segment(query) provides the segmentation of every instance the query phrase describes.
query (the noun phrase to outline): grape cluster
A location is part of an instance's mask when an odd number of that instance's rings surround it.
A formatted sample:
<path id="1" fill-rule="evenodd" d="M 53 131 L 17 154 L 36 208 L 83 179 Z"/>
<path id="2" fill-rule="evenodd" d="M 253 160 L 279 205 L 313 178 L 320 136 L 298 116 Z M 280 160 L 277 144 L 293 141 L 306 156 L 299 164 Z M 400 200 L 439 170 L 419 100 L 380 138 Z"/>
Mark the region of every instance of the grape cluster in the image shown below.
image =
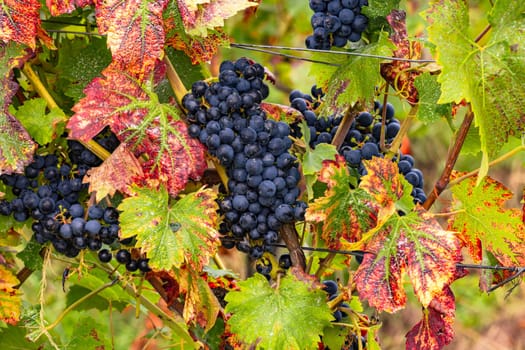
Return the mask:
<path id="1" fill-rule="evenodd" d="M 280 240 L 278 233 L 282 224 L 304 219 L 306 204 L 298 200 L 300 175 L 296 158 L 289 153 L 292 142 L 289 137 L 290 129 L 287 123 L 268 119 L 260 104 L 268 95 L 268 87 L 264 84 L 265 72 L 261 65 L 245 58 L 241 58 L 234 62 L 226 61 L 221 63 L 218 81 L 210 84 L 200 81 L 194 83 L 190 92 L 183 99 L 183 106 L 188 111 L 189 131 L 191 136 L 199 139 L 226 170 L 228 181 L 227 185 L 229 193 L 219 202 L 220 211 L 224 218 L 220 228 L 223 247 L 230 248 L 236 246 L 238 250 L 249 253 L 255 259 L 260 258 L 270 245 Z"/>
<path id="2" fill-rule="evenodd" d="M 368 18 L 360 12 L 363 6 L 368 6 L 368 0 L 309 0 L 309 6 L 314 12 L 311 18 L 311 25 L 313 29 L 313 34 L 307 37 L 305 41 L 306 47 L 310 49 L 315 49 L 330 50 L 331 46 L 344 47 L 348 41 L 353 42 L 359 41 L 368 24 Z"/>
<path id="3" fill-rule="evenodd" d="M 385 157 L 380 148 L 380 139 L 382 131 L 382 125 L 381 120 L 383 112 L 383 105 L 376 101 L 373 112 L 364 111 L 358 114 L 352 123 L 339 150 L 340 154 L 344 156 L 348 166 L 357 170 L 360 176 L 366 175 L 366 170 L 361 160 L 369 160 L 373 157 Z M 314 86 L 311 91 L 312 95 L 305 94 L 296 90 L 292 91 L 290 95 L 291 106 L 301 112 L 308 126 L 310 133 L 310 147 L 314 148 L 320 143 L 331 143 L 342 120 L 342 116 L 330 116 L 326 118 L 318 118 L 315 111 L 322 102 L 323 95 L 322 91 Z M 416 203 L 425 203 L 426 197 L 423 188 L 424 181 L 422 171 L 414 167 L 414 158 L 408 154 L 401 154 L 396 158 L 399 171 L 413 187 L 411 195 Z M 395 117 L 395 112 L 392 105 L 388 102 L 385 108 L 386 122 L 383 130 L 386 144 L 390 144 L 397 135 L 400 129 L 400 122 Z M 300 138 L 302 135 L 298 124 L 293 124 L 291 130 L 292 136 Z"/>
<path id="4" fill-rule="evenodd" d="M 113 256 L 108 249 L 102 249 L 103 244 L 114 245 L 119 241 L 119 213 L 114 207 L 104 207 L 94 204 L 87 208 L 81 203 L 87 192 L 87 184 L 83 184 L 83 177 L 90 168 L 101 164 L 101 160 L 81 144 L 70 140 L 68 144 L 69 149 L 68 160 L 59 158 L 56 154 L 35 155 L 33 160 L 25 169 L 23 174 L 2 175 L 0 178 L 5 185 L 9 187 L 14 198 L 10 200 L 4 199 L 0 200 L 0 214 L 6 216 L 12 215 L 15 220 L 21 222 L 32 219 L 33 240 L 43 245 L 50 242 L 56 251 L 68 257 L 75 258 L 83 249 L 96 250 L 101 261 L 109 262 Z M 122 249 L 115 255 L 118 262 L 126 264 L 129 271 L 134 271 L 141 267 L 141 271 L 148 271 L 147 260 L 131 260 L 129 251 Z M 111 152 L 118 146 L 118 139 L 111 132 L 108 136 L 99 138 L 97 142 Z M 124 260 L 123 255 L 130 256 Z"/>

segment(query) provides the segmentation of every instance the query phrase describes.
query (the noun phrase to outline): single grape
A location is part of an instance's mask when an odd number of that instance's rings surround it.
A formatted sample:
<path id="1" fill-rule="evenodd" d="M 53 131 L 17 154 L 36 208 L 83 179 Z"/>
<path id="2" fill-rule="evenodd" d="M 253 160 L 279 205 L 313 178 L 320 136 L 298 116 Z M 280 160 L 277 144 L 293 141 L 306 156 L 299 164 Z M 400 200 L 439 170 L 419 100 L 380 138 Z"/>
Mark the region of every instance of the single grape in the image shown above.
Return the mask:
<path id="1" fill-rule="evenodd" d="M 103 249 L 98 252 L 98 257 L 101 262 L 106 263 L 110 262 L 112 258 L 112 253 L 107 249 Z"/>
<path id="2" fill-rule="evenodd" d="M 116 260 L 120 263 L 122 264 L 126 264 L 130 262 L 131 260 L 131 255 L 129 251 L 124 249 L 119 249 L 121 250 L 118 250 L 115 256 Z"/>

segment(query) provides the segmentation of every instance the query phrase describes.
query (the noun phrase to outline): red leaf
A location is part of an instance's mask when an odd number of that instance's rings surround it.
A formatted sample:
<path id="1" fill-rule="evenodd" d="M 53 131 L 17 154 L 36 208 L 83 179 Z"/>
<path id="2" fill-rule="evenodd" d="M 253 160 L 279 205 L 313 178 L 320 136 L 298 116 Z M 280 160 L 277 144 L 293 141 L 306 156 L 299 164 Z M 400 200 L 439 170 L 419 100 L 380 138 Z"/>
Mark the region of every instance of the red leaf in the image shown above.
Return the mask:
<path id="1" fill-rule="evenodd" d="M 430 303 L 427 309 L 423 309 L 423 319 L 412 328 L 406 335 L 407 340 L 406 345 L 406 349 L 411 350 L 436 350 L 441 349 L 446 345 L 450 343 L 454 336 L 454 331 L 452 327 L 455 316 L 455 298 L 448 284 L 440 294 L 435 297 Z M 453 279 L 454 280 L 464 277 L 468 272 L 461 268 L 456 270 Z"/>
<path id="2" fill-rule="evenodd" d="M 0 9 L 0 40 L 4 42 L 14 41 L 25 44 L 33 49 L 35 48 L 37 32 L 41 22 L 39 13 L 40 9 L 40 2 L 37 0 L 3 0 Z"/>
<path id="3" fill-rule="evenodd" d="M 197 140 L 189 136 L 186 124 L 180 121 L 173 122 L 173 128 L 178 132 L 172 132 L 168 133 L 167 138 L 168 145 L 163 149 L 161 145 L 160 134 L 160 128 L 155 128 L 153 124 L 148 133 L 148 138 L 143 140 L 137 150 L 137 154 L 144 153 L 148 155 L 149 161 L 143 164 L 143 168 L 146 174 L 144 181 L 150 187 L 156 188 L 160 184 L 166 184 L 170 196 L 176 196 L 186 185 L 188 179 L 199 180 L 207 166 L 205 159 L 206 148 Z"/>
<path id="4" fill-rule="evenodd" d="M 108 1 L 97 2 L 96 10 L 98 27 L 101 34 L 107 34 L 107 42 L 112 53 L 114 62 L 120 67 L 141 80 L 148 75 L 155 67 L 156 61 L 161 58 L 165 39 L 162 21 L 162 14 L 168 2 L 167 0 L 152 1 L 144 0 L 131 0 L 127 1 L 112 0 Z"/>
<path id="5" fill-rule="evenodd" d="M 71 131 L 70 136 L 83 141 L 87 141 L 92 138 L 108 125 L 120 140 L 127 143 L 133 150 L 136 157 L 145 155 L 147 160 L 143 165 L 144 176 L 135 180 L 155 188 L 164 183 L 173 197 L 183 188 L 189 179 L 198 180 L 206 168 L 205 155 L 205 147 L 188 135 L 186 124 L 176 120 L 179 112 L 172 106 L 159 103 L 157 95 L 153 92 L 151 78 L 143 84 L 122 72 L 112 65 L 103 72 L 104 77 L 94 79 L 84 90 L 86 96 L 73 107 L 74 114 L 68 123 L 68 127 Z"/>
<path id="6" fill-rule="evenodd" d="M 147 108 L 127 107 L 134 102 L 140 103 L 149 101 L 149 97 L 141 86 L 140 83 L 113 65 L 102 71 L 103 77 L 96 78 L 90 83 L 86 87 L 84 91 L 86 97 L 82 98 L 72 109 L 75 113 L 70 119 L 67 126 L 71 130 L 70 137 L 86 142 L 90 140 L 108 125 L 117 136 L 127 128 L 131 126 L 138 125 L 143 117 L 147 112 Z"/>
<path id="7" fill-rule="evenodd" d="M 59 16 L 63 14 L 71 12 L 77 8 L 82 8 L 86 6 L 94 4 L 94 0 L 46 0 L 46 4 L 52 16 Z"/>
<path id="8" fill-rule="evenodd" d="M 421 72 L 410 69 L 411 63 L 406 61 L 392 61 L 394 62 L 381 64 L 381 75 L 393 86 L 396 91 L 401 91 L 403 96 L 411 103 L 414 104 L 418 102 L 418 92 L 414 85 L 414 80 Z M 394 51 L 394 57 L 399 58 L 417 59 L 421 57 L 421 46 L 419 42 L 415 41 L 411 42 L 408 38 L 406 27 L 406 14 L 404 11 L 394 10 L 386 17 L 394 32 L 390 38 L 391 42 L 398 48 Z"/>
<path id="9" fill-rule="evenodd" d="M 451 342 L 454 336 L 454 331 L 452 327 L 455 311 L 455 299 L 453 294 L 449 287 L 446 287 L 443 293 L 433 300 L 437 308 L 432 307 L 432 303 L 428 308 L 423 310 L 423 319 L 412 328 L 406 335 L 407 340 L 406 345 L 406 350 L 439 350 Z"/>

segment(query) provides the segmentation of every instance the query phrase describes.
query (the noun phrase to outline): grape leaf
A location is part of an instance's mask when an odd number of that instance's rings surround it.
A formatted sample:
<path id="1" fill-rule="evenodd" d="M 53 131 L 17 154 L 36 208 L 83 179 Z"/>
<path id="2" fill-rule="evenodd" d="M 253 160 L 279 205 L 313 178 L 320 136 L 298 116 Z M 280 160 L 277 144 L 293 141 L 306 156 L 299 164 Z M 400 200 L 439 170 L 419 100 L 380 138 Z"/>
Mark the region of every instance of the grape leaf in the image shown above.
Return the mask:
<path id="1" fill-rule="evenodd" d="M 39 14 L 40 8 L 40 2 L 37 0 L 28 0 L 24 1 L 14 0 L 3 0 L 0 9 L 0 40 L 6 43 L 13 41 L 26 45 L 35 50 L 37 33 L 41 23 Z"/>
<path id="2" fill-rule="evenodd" d="M 176 1 L 170 1 L 163 15 L 164 21 L 164 25 L 166 36 L 166 44 L 174 49 L 183 51 L 191 60 L 193 64 L 210 61 L 217 52 L 219 46 L 229 44 L 229 37 L 219 28 L 207 31 L 207 35 L 203 37 L 197 35 L 195 36 L 189 34 L 185 31 L 185 27 Z"/>
<path id="3" fill-rule="evenodd" d="M 27 243 L 23 250 L 17 253 L 17 257 L 24 262 L 24 266 L 34 271 L 38 271 L 42 269 L 43 260 L 40 254 L 39 254 L 42 247 L 39 243 L 32 239 L 27 242 Z"/>
<path id="4" fill-rule="evenodd" d="M 376 214 L 379 208 L 373 201 L 371 196 L 364 189 L 351 189 L 350 185 L 352 181 L 346 166 L 346 162 L 343 157 L 338 155 L 335 161 L 325 161 L 324 166 L 319 175 L 319 181 L 327 183 L 327 189 L 323 197 L 318 198 L 306 209 L 305 219 L 309 222 L 322 224 L 322 238 L 330 249 L 340 249 L 345 242 L 350 243 L 360 241 L 363 234 L 375 226 L 376 222 Z"/>
<path id="5" fill-rule="evenodd" d="M 369 32 L 381 31 L 388 27 L 388 23 L 386 19 L 389 14 L 395 9 L 399 8 L 399 4 L 400 0 L 383 0 L 379 1 L 369 1 L 369 6 L 362 6 L 362 12 L 368 19 L 368 27 L 366 31 Z"/>
<path id="6" fill-rule="evenodd" d="M 378 219 L 383 221 L 383 218 L 387 218 L 397 210 L 401 210 L 406 213 L 410 211 L 415 207 L 411 196 L 412 186 L 405 180 L 403 176 L 399 174 L 397 164 L 388 159 L 376 157 L 373 157 L 372 160 L 365 160 L 363 162 L 368 174 L 362 177 L 359 187 L 367 191 L 379 205 L 380 209 L 378 213 Z"/>
<path id="7" fill-rule="evenodd" d="M 444 287 L 450 284 L 453 279 L 456 263 L 460 260 L 459 249 L 459 244 L 453 233 L 442 229 L 437 221 L 425 212 L 421 207 L 416 210 L 401 216 L 396 213 L 387 220 L 366 245 L 364 250 L 372 254 L 365 254 L 362 263 L 358 269 L 354 279 L 361 298 L 367 300 L 370 305 L 381 311 L 393 312 L 403 307 L 406 302 L 406 295 L 403 289 L 402 275 L 406 271 L 412 283 L 416 295 L 423 306 L 427 307 L 433 298 L 441 293 Z"/>
<path id="8" fill-rule="evenodd" d="M 186 323 L 196 323 L 207 331 L 211 329 L 215 323 L 221 306 L 219 302 L 205 279 L 201 275 L 201 270 L 197 270 L 185 268 L 182 268 L 175 271 L 178 276 L 177 280 L 179 283 L 180 292 L 186 295 L 183 316 Z"/>
<path id="9" fill-rule="evenodd" d="M 155 67 L 157 60 L 162 57 L 165 37 L 164 29 L 162 23 L 162 14 L 169 0 L 132 0 L 128 1 L 110 0 L 96 3 L 96 12 L 98 28 L 101 34 L 107 34 L 107 43 L 113 55 L 113 60 L 121 68 L 140 80 L 148 77 Z"/>
<path id="10" fill-rule="evenodd" d="M 480 179 L 487 174 L 489 158 L 493 157 L 511 135 L 525 130 L 525 118 L 520 105 L 515 102 L 525 100 L 525 88 L 522 83 L 522 78 L 525 74 L 525 47 L 521 44 L 525 42 L 524 19 L 525 3 L 520 1 L 504 0 L 496 1 L 489 17 L 492 30 L 487 34 L 488 39 L 485 45 L 476 42 L 468 36 L 469 22 L 468 9 L 465 1 L 436 1 L 427 12 L 427 19 L 432 24 L 428 27 L 429 39 L 436 47 L 436 59 L 443 69 L 437 80 L 442 84 L 442 91 L 439 103 L 455 102 L 459 103 L 464 99 L 471 104 L 475 117 L 475 123 L 479 128 L 483 155 L 480 173 Z"/>
<path id="11" fill-rule="evenodd" d="M 240 291 L 232 291 L 226 295 L 227 304 L 225 311 L 232 314 L 228 324 L 232 332 L 246 344 L 258 344 L 261 348 L 270 349 L 317 349 L 317 344 L 324 328 L 330 325 L 330 321 L 333 317 L 326 303 L 326 293 L 320 289 L 309 290 L 308 285 L 291 275 L 283 277 L 276 289 L 272 288 L 264 276 L 257 274 L 239 283 Z"/>
<path id="12" fill-rule="evenodd" d="M 318 53 L 312 56 L 315 60 L 326 61 L 340 66 L 338 67 L 317 63 L 313 64 L 309 74 L 316 78 L 317 87 L 322 87 L 326 94 L 325 101 L 322 106 L 320 113 L 321 117 L 336 114 L 342 114 L 347 107 L 353 105 L 358 101 L 372 101 L 375 93 L 375 87 L 382 82 L 382 78 L 379 72 L 379 60 L 361 56 L 349 56 L 333 54 L 324 54 Z M 377 55 L 390 55 L 392 52 L 392 45 L 388 40 L 386 33 L 381 33 L 377 42 L 354 51 L 356 54 Z"/>
<path id="13" fill-rule="evenodd" d="M 106 39 L 94 37 L 88 41 L 79 38 L 72 40 L 67 40 L 61 43 L 57 68 L 60 81 L 56 88 L 62 89 L 65 95 L 72 98 L 76 102 L 84 96 L 83 90 L 93 79 L 101 74 L 101 71 L 109 65 L 111 61 L 111 53 L 108 49 Z"/>
<path id="14" fill-rule="evenodd" d="M 137 235 L 137 246 L 143 249 L 148 255 L 150 266 L 157 269 L 169 269 L 173 266 L 178 267 L 185 263 L 192 268 L 200 272 L 207 263 L 210 257 L 214 255 L 218 245 L 218 233 L 215 228 L 217 219 L 217 204 L 214 200 L 216 195 L 211 189 L 203 189 L 186 195 L 170 206 L 168 193 L 163 187 L 158 190 L 143 188 L 133 188 L 137 195 L 124 199 L 118 208 L 121 212 L 120 219 L 123 238 L 130 237 Z"/>
<path id="15" fill-rule="evenodd" d="M 61 109 L 59 108 L 52 109 L 49 113 L 46 113 L 47 103 L 43 98 L 34 98 L 29 100 L 25 101 L 23 105 L 19 107 L 15 114 L 16 117 L 29 133 L 34 140 L 41 145 L 44 145 L 50 142 L 55 138 L 63 133 L 66 117 Z"/>
<path id="16" fill-rule="evenodd" d="M 512 193 L 499 182 L 489 177 L 484 177 L 479 186 L 476 186 L 477 180 L 474 176 L 459 183 L 452 187 L 453 199 L 453 208 L 459 212 L 449 221 L 449 229 L 458 231 L 458 236 L 468 248 L 471 256 L 477 262 L 481 261 L 482 249 L 486 249 L 494 253 L 505 255 L 516 262 L 516 253 L 511 246 L 519 242 L 517 235 L 523 228 L 523 223 L 513 211 L 505 208 L 505 202 L 512 198 Z M 455 173 L 452 178 L 462 175 L 461 173 Z"/>
<path id="17" fill-rule="evenodd" d="M 414 85 L 418 92 L 419 100 L 419 107 L 416 115 L 418 119 L 426 123 L 434 123 L 442 117 L 447 117 L 451 116 L 452 108 L 450 103 L 444 104 L 439 104 L 438 101 L 441 91 L 440 85 L 437 81 L 437 77 L 427 72 L 415 77 Z"/>
<path id="18" fill-rule="evenodd" d="M 391 62 L 381 64 L 381 74 L 389 84 L 405 98 L 409 103 L 414 104 L 418 102 L 418 91 L 414 85 L 414 80 L 421 72 L 417 70 L 411 70 L 411 62 L 396 60 Z M 398 58 L 419 59 L 421 56 L 421 44 L 417 41 L 409 41 L 406 26 L 406 12 L 398 10 L 393 10 L 386 18 L 388 22 L 394 31 L 390 38 L 391 42 L 397 47 L 394 51 L 394 57 Z"/>
<path id="19" fill-rule="evenodd" d="M 259 106 L 266 112 L 267 116 L 274 120 L 286 122 L 290 124 L 299 120 L 303 119 L 301 112 L 289 106 L 279 104 L 263 102 Z"/>
<path id="20" fill-rule="evenodd" d="M 107 336 L 108 332 L 103 332 L 108 328 L 106 324 L 104 324 L 102 320 L 85 313 L 78 312 L 74 312 L 68 316 L 69 320 L 63 320 L 72 327 L 67 329 L 66 334 L 68 341 L 64 348 L 71 350 L 96 349 L 103 349 L 111 346 L 111 341 Z"/>
<path id="21" fill-rule="evenodd" d="M 95 0 L 46 0 L 46 4 L 52 16 L 59 16 L 63 14 L 69 13 L 78 8 L 82 8 L 89 5 L 93 4 Z"/>
<path id="22" fill-rule="evenodd" d="M 12 288 L 20 283 L 13 273 L 2 265 L 0 265 L 0 320 L 9 324 L 14 325 L 19 321 L 21 309 L 21 299 L 19 289 Z"/>
<path id="23" fill-rule="evenodd" d="M 450 288 L 446 287 L 443 293 L 436 297 L 428 308 L 423 309 L 423 319 L 412 328 L 406 335 L 407 340 L 406 345 L 406 349 L 411 350 L 437 350 L 441 349 L 446 345 L 450 343 L 454 337 L 454 330 L 452 327 L 455 315 L 455 298 Z M 437 309 L 432 304 L 439 306 Z"/>
<path id="24" fill-rule="evenodd" d="M 179 10 L 186 32 L 191 35 L 196 36 L 207 37 L 207 29 L 213 29 L 224 26 L 224 20 L 247 8 L 258 5 L 257 1 L 243 0 L 208 0 L 204 1 L 184 0 L 177 0 Z"/>
<path id="25" fill-rule="evenodd" d="M 5 45 L 0 43 L 0 174 L 4 173 L 23 172 L 24 166 L 30 163 L 34 152 L 36 148 L 36 144 L 32 141 L 30 136 L 20 123 L 9 111 L 8 107 L 13 96 L 16 92 L 18 86 L 13 80 L 13 68 L 20 68 L 30 56 L 30 52 L 26 48 L 21 45 L 12 42 Z"/>
<path id="26" fill-rule="evenodd" d="M 337 153 L 337 150 L 334 145 L 322 143 L 320 143 L 313 149 L 307 147 L 301 162 L 304 175 L 313 175 L 317 173 L 322 167 L 324 160 L 334 160 Z"/>
<path id="27" fill-rule="evenodd" d="M 108 195 L 113 196 L 117 190 L 128 195 L 132 193 L 129 189 L 136 177 L 141 178 L 144 176 L 142 168 L 139 162 L 124 144 L 120 144 L 110 156 L 100 166 L 89 170 L 84 178 L 84 183 L 89 183 L 89 193 L 96 192 L 96 201 L 98 202 Z"/>
<path id="28" fill-rule="evenodd" d="M 190 137 L 185 123 L 178 121 L 180 111 L 168 104 L 160 103 L 152 87 L 154 81 L 148 80 L 144 85 L 112 65 L 103 72 L 104 77 L 96 78 L 85 88 L 86 97 L 80 100 L 73 108 L 74 114 L 70 119 L 67 126 L 71 129 L 70 136 L 83 141 L 88 141 L 101 131 L 104 127 L 109 126 L 121 141 L 125 142 L 133 148 L 136 158 L 145 155 L 148 161 L 143 164 L 144 175 L 143 182 L 156 187 L 162 184 L 166 185 L 171 196 L 175 196 L 183 189 L 190 178 L 196 180 L 201 177 L 206 167 L 204 146 L 197 140 Z"/>

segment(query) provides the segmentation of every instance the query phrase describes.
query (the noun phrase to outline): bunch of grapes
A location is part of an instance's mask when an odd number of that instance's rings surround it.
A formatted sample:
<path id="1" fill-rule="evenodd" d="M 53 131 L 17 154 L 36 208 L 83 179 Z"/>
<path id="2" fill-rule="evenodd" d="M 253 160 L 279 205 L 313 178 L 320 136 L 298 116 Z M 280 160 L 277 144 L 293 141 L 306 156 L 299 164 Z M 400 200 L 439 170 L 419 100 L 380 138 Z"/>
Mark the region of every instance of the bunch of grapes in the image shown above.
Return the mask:
<path id="1" fill-rule="evenodd" d="M 0 215 L 11 216 L 20 223 L 32 218 L 33 239 L 42 245 L 50 242 L 56 251 L 68 257 L 74 258 L 84 249 L 98 252 L 99 259 L 103 262 L 109 262 L 113 254 L 106 248 L 102 249 L 103 245 L 113 246 L 118 243 L 119 225 L 119 212 L 114 207 L 103 207 L 95 204 L 85 208 L 81 200 L 87 193 L 87 184 L 82 183 L 84 176 L 90 168 L 101 164 L 101 160 L 77 141 L 68 141 L 69 152 L 68 159 L 60 159 L 56 154 L 35 155 L 33 161 L 25 169 L 24 174 L 1 175 L 1 181 L 9 187 L 14 198 L 0 200 Z M 118 262 L 126 264 L 129 271 L 134 271 L 141 267 L 141 271 L 149 271 L 146 259 L 133 260 L 129 251 L 122 249 L 115 255 Z M 119 144 L 116 137 L 111 133 L 107 136 L 97 138 L 98 142 L 111 153 Z"/>
<path id="2" fill-rule="evenodd" d="M 228 194 L 219 203 L 224 220 L 220 227 L 223 247 L 230 248 L 236 246 L 238 250 L 249 253 L 254 259 L 260 258 L 270 245 L 279 241 L 279 230 L 282 224 L 304 219 L 306 204 L 297 200 L 299 193 L 298 183 L 300 179 L 297 160 L 289 151 L 292 144 L 289 125 L 283 122 L 268 119 L 260 104 L 268 95 L 268 87 L 264 84 L 265 72 L 261 65 L 245 58 L 241 58 L 234 62 L 228 61 L 221 62 L 218 82 L 210 83 L 201 81 L 194 83 L 190 92 L 183 99 L 183 106 L 188 111 L 189 131 L 191 136 L 199 139 L 226 170 L 228 178 Z"/>
<path id="3" fill-rule="evenodd" d="M 311 18 L 311 25 L 313 29 L 313 34 L 307 37 L 305 43 L 307 48 L 314 49 L 330 50 L 331 46 L 344 47 L 348 41 L 353 42 L 359 41 L 368 24 L 368 19 L 365 15 L 361 14 L 362 7 L 368 5 L 368 0 L 309 0 L 309 6 L 314 12 Z"/>
<path id="4" fill-rule="evenodd" d="M 361 160 L 369 160 L 373 157 L 385 157 L 380 148 L 381 133 L 384 132 L 385 143 L 390 144 L 397 135 L 400 129 L 400 122 L 395 117 L 395 112 L 393 106 L 387 102 L 386 107 L 376 101 L 373 112 L 364 111 L 358 114 L 352 123 L 343 143 L 339 149 L 339 153 L 344 156 L 348 166 L 356 169 L 361 177 L 366 174 L 366 170 Z M 330 116 L 326 118 L 318 118 L 315 111 L 322 101 L 323 92 L 314 86 L 311 91 L 312 95 L 305 94 L 295 89 L 290 95 L 291 106 L 301 112 L 310 130 L 310 147 L 314 148 L 320 143 L 331 143 L 341 121 L 342 116 Z M 416 203 L 424 203 L 427 199 L 423 189 L 424 182 L 422 171 L 414 167 L 415 162 L 413 156 L 406 154 L 400 154 L 397 160 L 399 171 L 413 187 L 411 195 Z M 292 136 L 300 138 L 302 135 L 298 124 L 294 124 L 291 129 Z M 383 132 L 381 120 L 383 111 L 385 107 L 386 122 Z"/>

